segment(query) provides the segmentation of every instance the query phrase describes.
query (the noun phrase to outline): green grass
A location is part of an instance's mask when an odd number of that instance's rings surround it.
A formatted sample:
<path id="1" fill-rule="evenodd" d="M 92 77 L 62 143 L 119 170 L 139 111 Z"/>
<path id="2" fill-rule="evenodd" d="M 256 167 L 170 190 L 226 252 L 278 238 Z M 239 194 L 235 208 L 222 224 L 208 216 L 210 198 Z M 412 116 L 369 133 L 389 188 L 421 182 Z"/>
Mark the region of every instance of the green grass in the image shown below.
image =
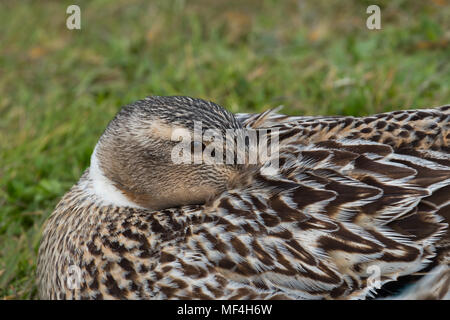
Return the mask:
<path id="1" fill-rule="evenodd" d="M 8 299 L 37 298 L 34 276 L 36 256 L 43 224 L 61 196 L 76 182 L 82 172 L 89 164 L 90 155 L 100 134 L 120 106 L 149 95 L 186 95 L 213 100 L 234 112 L 255 112 L 283 104 L 285 113 L 302 115 L 323 114 L 361 115 L 401 108 L 414 108 L 442 105 L 450 102 L 450 3 L 444 0 L 422 1 L 280 1 L 143 1 L 76 1 L 81 7 L 82 29 L 76 32 L 65 29 L 66 7 L 74 1 L 4 1 L 0 4 L 0 277 L 0 297 Z M 382 30 L 370 31 L 365 27 L 366 7 L 375 3 L 381 6 Z"/>

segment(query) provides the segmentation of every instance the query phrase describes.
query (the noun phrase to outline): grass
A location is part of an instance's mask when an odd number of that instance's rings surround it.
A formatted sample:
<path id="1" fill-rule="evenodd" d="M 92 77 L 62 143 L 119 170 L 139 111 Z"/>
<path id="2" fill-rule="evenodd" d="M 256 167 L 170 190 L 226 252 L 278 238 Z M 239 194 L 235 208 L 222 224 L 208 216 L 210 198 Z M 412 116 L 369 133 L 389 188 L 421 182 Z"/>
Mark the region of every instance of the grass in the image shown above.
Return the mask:
<path id="1" fill-rule="evenodd" d="M 235 112 L 256 112 L 283 104 L 285 113 L 303 115 L 324 114 L 362 115 L 402 108 L 414 108 L 443 105 L 450 102 L 450 4 L 446 0 L 422 1 L 288 1 L 175 1 L 107 0 L 75 1 L 81 8 L 82 29 L 72 31 L 65 28 L 66 7 L 74 1 L 5 1 L 0 6 L 0 298 L 10 299 L 37 298 L 34 276 L 36 257 L 43 223 L 61 197 L 77 180 L 89 163 L 90 155 L 100 134 L 120 106 L 149 95 L 188 95 L 212 100 Z M 375 3 L 381 7 L 382 30 L 370 31 L 365 26 L 367 6 Z"/>

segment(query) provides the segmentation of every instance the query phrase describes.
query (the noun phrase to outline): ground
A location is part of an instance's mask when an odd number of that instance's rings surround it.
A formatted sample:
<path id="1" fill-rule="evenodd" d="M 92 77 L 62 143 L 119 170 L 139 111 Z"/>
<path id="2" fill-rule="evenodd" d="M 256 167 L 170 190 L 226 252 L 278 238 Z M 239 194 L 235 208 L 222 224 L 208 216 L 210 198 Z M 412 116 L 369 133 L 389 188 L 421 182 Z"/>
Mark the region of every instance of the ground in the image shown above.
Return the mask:
<path id="1" fill-rule="evenodd" d="M 0 298 L 10 299 L 37 298 L 34 272 L 42 225 L 60 198 L 78 179 L 87 166 L 97 139 L 120 106 L 149 95 L 186 95 L 212 100 L 234 112 L 257 112 L 283 104 L 285 113 L 301 115 L 337 114 L 358 116 L 397 109 L 432 107 L 450 103 L 450 2 L 445 0 L 421 1 L 324 1 L 236 1 L 191 1 L 98 0 L 88 1 L 1 1 L 0 10 Z M 67 30 L 66 25 L 66 7 L 74 2 L 81 7 L 81 30 Z M 381 7 L 381 30 L 368 30 L 366 26 L 366 7 L 375 3 Z"/>

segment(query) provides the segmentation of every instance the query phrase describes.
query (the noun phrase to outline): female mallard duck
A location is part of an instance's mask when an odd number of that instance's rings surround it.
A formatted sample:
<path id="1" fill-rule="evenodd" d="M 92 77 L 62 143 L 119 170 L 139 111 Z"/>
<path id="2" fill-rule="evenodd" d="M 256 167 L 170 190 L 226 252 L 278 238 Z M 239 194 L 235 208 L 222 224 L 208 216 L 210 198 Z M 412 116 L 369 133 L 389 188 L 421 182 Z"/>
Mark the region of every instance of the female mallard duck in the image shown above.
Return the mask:
<path id="1" fill-rule="evenodd" d="M 409 298 L 450 298 L 450 236 L 447 223 L 450 219 L 450 106 L 429 109 L 391 112 L 368 117 L 287 117 L 271 111 L 260 114 L 232 114 L 213 103 L 186 97 L 150 97 L 124 107 L 109 124 L 93 152 L 91 164 L 79 181 L 62 199 L 46 224 L 39 252 L 37 271 L 40 296 L 45 299 L 161 299 L 179 298 L 210 299 L 341 299 L 362 298 L 394 292 Z M 271 141 L 278 140 L 278 149 L 265 160 L 254 164 L 233 162 L 173 162 L 173 151 L 179 142 L 172 139 L 176 130 L 191 136 L 195 131 L 195 121 L 201 122 L 203 132 L 210 128 L 240 135 L 255 128 Z M 232 150 L 232 159 L 250 148 L 247 137 L 243 148 Z M 413 290 L 386 287 L 405 280 Z M 214 142 L 193 143 L 194 153 Z M 276 156 L 278 167 L 268 166 Z"/>

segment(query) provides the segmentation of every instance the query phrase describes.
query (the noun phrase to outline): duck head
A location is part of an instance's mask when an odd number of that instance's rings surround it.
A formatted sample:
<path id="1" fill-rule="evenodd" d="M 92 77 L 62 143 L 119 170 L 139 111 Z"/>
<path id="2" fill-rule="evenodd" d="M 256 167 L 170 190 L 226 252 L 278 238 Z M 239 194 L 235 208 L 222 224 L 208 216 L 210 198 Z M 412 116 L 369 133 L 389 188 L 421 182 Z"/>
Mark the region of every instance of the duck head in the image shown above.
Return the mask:
<path id="1" fill-rule="evenodd" d="M 149 97 L 124 107 L 109 124 L 97 144 L 91 158 L 90 176 L 97 194 L 101 194 L 116 204 L 133 206 L 156 210 L 192 204 L 203 204 L 219 193 L 224 191 L 244 168 L 235 161 L 225 161 L 225 154 L 231 153 L 231 158 L 236 159 L 236 144 L 230 152 L 224 140 L 198 137 L 200 125 L 200 136 L 209 130 L 216 132 L 235 134 L 243 129 L 232 113 L 211 102 L 185 97 Z M 217 158 L 204 159 L 205 154 L 215 157 L 218 150 L 224 151 L 219 155 L 224 161 L 213 161 Z"/>

